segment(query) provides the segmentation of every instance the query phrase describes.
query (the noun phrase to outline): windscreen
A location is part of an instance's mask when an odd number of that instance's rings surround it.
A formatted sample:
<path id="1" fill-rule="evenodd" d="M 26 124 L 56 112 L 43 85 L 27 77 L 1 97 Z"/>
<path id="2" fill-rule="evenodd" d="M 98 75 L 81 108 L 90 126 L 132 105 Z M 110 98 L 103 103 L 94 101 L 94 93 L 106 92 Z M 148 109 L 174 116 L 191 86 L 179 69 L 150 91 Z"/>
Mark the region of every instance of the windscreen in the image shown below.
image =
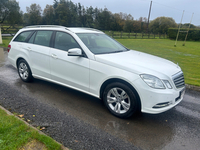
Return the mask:
<path id="1" fill-rule="evenodd" d="M 97 54 L 102 54 L 115 53 L 127 51 L 129 50 L 122 45 L 116 41 L 105 34 L 99 33 L 77 33 L 77 35 L 83 42 L 92 53 Z"/>

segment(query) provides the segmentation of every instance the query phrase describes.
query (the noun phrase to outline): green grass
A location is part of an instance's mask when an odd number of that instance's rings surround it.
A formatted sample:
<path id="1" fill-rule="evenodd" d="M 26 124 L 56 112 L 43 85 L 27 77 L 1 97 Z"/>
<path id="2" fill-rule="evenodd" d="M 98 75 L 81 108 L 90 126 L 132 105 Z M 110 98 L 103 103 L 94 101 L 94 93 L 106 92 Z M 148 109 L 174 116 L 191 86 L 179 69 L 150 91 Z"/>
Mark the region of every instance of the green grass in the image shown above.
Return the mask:
<path id="1" fill-rule="evenodd" d="M 2 37 L 2 40 L 3 44 L 0 44 L 0 46 L 4 47 L 8 47 L 9 42 L 11 41 L 12 37 Z"/>
<path id="2" fill-rule="evenodd" d="M 200 42 L 196 42 L 190 41 L 186 42 L 185 46 L 182 46 L 183 42 L 184 41 L 178 41 L 176 47 L 174 47 L 175 42 L 174 40 L 164 39 L 117 39 L 118 41 L 127 47 L 131 49 L 151 54 L 164 58 L 165 58 L 179 64 L 179 65 L 182 69 L 184 73 L 185 79 L 185 83 L 193 85 L 200 86 Z"/>
<path id="3" fill-rule="evenodd" d="M 7 113 L 1 109 L 0 110 L 0 149 L 3 150 L 16 150 L 23 146 L 27 143 L 34 139 L 35 139 L 41 142 L 46 145 L 47 149 L 54 150 L 60 150 L 62 146 L 57 143 L 51 138 L 44 135 L 39 134 L 36 130 L 33 129 L 28 126 L 23 122 L 15 117 L 11 115 L 7 115 Z"/>

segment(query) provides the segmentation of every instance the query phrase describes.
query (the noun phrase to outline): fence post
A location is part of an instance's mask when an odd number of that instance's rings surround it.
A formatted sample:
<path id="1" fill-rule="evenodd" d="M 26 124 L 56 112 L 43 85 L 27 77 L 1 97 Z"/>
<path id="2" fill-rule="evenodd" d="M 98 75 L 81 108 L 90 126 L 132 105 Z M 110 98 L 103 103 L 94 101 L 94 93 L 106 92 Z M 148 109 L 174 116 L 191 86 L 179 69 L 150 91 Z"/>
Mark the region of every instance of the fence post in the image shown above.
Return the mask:
<path id="1" fill-rule="evenodd" d="M 155 38 L 155 32 L 154 34 L 154 40 Z"/>
<path id="2" fill-rule="evenodd" d="M 148 40 L 150 36 L 150 33 L 148 33 Z"/>
<path id="3" fill-rule="evenodd" d="M 112 31 L 112 39 L 114 35 L 114 31 Z"/>
<path id="4" fill-rule="evenodd" d="M 122 38 L 122 30 L 121 33 L 120 38 Z"/>
<path id="5" fill-rule="evenodd" d="M 130 38 L 130 33 L 129 31 L 128 37 Z"/>
<path id="6" fill-rule="evenodd" d="M 137 38 L 137 33 L 136 31 L 135 38 Z"/>
<path id="7" fill-rule="evenodd" d="M 142 33 L 142 39 L 143 37 L 143 31 Z"/>
<path id="8" fill-rule="evenodd" d="M 1 27 L 1 23 L 0 26 L 0 44 L 4 43 L 2 41 L 2 40 Z"/>

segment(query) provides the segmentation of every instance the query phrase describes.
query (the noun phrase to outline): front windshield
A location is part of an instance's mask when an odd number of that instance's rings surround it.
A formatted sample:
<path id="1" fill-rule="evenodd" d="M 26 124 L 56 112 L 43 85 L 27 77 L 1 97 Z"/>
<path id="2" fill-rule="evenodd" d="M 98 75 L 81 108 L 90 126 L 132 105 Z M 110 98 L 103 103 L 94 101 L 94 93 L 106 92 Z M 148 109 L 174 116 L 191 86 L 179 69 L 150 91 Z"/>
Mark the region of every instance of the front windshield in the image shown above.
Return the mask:
<path id="1" fill-rule="evenodd" d="M 105 34 L 99 33 L 77 33 L 77 35 L 87 47 L 92 53 L 97 54 L 101 54 L 114 53 L 121 52 L 129 50 L 123 46 L 116 41 Z"/>

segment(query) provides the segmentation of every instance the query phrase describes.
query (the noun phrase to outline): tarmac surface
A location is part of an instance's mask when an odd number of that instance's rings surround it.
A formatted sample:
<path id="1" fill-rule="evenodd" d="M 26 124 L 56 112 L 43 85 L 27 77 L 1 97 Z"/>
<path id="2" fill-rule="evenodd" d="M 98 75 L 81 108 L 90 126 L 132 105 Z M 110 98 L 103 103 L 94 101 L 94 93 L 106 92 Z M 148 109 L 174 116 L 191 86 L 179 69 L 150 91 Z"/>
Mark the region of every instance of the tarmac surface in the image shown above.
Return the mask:
<path id="1" fill-rule="evenodd" d="M 42 131 L 64 145 L 65 146 L 74 150 L 87 149 L 87 150 L 94 149 L 111 149 L 118 150 L 142 149 L 146 150 L 153 149 L 161 149 L 186 150 L 190 149 L 194 150 L 198 150 L 200 146 L 200 92 L 187 89 L 183 101 L 174 108 L 164 113 L 156 115 L 144 114 L 126 119 L 119 119 L 110 114 L 103 104 L 101 100 L 80 92 L 58 85 L 44 81 L 35 79 L 32 83 L 23 83 L 20 79 L 15 68 L 8 63 L 7 58 L 7 52 L 0 48 L 0 105 L 1 105 L 13 113 L 24 114 L 24 118 L 31 124 L 36 127 L 46 127 Z"/>

